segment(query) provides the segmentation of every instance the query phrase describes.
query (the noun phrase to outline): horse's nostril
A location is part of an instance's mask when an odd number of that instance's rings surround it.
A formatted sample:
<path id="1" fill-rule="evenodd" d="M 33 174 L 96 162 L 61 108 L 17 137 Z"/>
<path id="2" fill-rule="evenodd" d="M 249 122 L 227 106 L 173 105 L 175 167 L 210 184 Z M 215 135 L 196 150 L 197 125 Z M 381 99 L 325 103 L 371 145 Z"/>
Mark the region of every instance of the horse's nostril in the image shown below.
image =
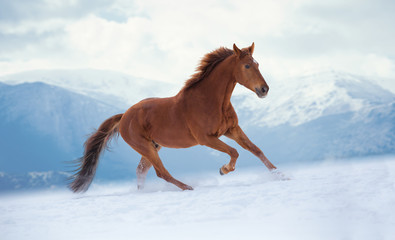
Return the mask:
<path id="1" fill-rule="evenodd" d="M 265 97 L 267 95 L 269 88 L 265 86 L 263 87 L 259 87 L 255 88 L 255 91 L 257 95 L 261 98 Z"/>

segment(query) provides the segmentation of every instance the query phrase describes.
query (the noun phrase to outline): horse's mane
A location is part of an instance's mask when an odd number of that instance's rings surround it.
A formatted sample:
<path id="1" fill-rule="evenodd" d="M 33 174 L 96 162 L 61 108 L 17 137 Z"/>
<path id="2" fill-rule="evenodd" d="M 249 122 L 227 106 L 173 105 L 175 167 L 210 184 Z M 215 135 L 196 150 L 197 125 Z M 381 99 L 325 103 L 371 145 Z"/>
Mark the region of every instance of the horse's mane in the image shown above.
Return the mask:
<path id="1" fill-rule="evenodd" d="M 221 47 L 205 55 L 200 62 L 200 63 L 196 69 L 196 73 L 191 76 L 191 78 L 186 81 L 183 90 L 190 88 L 203 79 L 208 76 L 215 67 L 221 62 L 234 53 L 234 51 L 230 49 L 223 47 Z"/>

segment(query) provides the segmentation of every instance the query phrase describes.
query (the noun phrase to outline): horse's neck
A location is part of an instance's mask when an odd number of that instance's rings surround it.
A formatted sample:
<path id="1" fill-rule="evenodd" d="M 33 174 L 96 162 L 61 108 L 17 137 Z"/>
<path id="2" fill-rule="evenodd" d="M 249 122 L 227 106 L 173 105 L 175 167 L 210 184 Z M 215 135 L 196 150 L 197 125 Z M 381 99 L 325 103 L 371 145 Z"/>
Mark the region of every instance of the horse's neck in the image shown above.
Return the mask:
<path id="1" fill-rule="evenodd" d="M 206 104 L 213 106 L 214 105 L 223 109 L 221 110 L 225 110 L 231 105 L 230 100 L 231 96 L 236 84 L 236 82 L 233 76 L 234 61 L 230 57 L 219 64 L 209 75 L 206 79 L 203 79 L 201 83 L 196 86 L 196 91 L 207 100 Z"/>

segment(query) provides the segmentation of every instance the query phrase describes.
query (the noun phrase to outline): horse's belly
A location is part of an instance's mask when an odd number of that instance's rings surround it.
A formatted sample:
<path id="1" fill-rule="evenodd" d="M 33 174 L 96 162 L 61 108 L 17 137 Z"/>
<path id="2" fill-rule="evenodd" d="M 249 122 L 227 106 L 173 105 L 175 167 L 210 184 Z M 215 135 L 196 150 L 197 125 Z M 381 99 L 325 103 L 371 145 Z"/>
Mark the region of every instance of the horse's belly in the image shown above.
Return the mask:
<path id="1" fill-rule="evenodd" d="M 164 140 L 165 141 L 159 140 L 160 141 L 154 140 L 156 142 L 160 145 L 165 147 L 172 148 L 188 148 L 197 145 L 197 142 L 193 141 L 186 141 L 170 140 L 172 141 Z"/>
<path id="2" fill-rule="evenodd" d="M 188 130 L 175 127 L 171 127 L 167 128 L 166 127 L 162 127 L 162 128 L 152 132 L 152 139 L 157 143 L 162 146 L 172 148 L 186 148 L 191 147 L 197 145 L 197 142 L 189 132 Z"/>

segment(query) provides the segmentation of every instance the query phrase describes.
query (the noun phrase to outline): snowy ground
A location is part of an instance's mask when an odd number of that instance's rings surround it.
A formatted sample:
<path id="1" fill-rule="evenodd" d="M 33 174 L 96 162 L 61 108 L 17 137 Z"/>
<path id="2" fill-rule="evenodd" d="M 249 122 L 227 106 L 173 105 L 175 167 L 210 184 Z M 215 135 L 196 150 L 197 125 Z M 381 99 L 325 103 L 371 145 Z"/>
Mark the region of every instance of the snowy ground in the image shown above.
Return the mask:
<path id="1" fill-rule="evenodd" d="M 195 187 L 195 191 L 181 191 L 159 180 L 149 180 L 144 191 L 134 190 L 135 186 L 94 186 L 86 194 L 75 195 L 68 192 L 46 192 L 0 196 L 0 240 L 43 239 L 304 239 L 394 239 L 395 233 L 395 156 L 356 162 L 325 163 L 313 166 L 287 168 L 284 172 L 293 179 L 289 181 L 278 181 L 262 167 L 255 169 L 237 169 L 234 173 L 224 176 L 205 174 L 198 176 L 186 176 L 180 179 Z"/>

